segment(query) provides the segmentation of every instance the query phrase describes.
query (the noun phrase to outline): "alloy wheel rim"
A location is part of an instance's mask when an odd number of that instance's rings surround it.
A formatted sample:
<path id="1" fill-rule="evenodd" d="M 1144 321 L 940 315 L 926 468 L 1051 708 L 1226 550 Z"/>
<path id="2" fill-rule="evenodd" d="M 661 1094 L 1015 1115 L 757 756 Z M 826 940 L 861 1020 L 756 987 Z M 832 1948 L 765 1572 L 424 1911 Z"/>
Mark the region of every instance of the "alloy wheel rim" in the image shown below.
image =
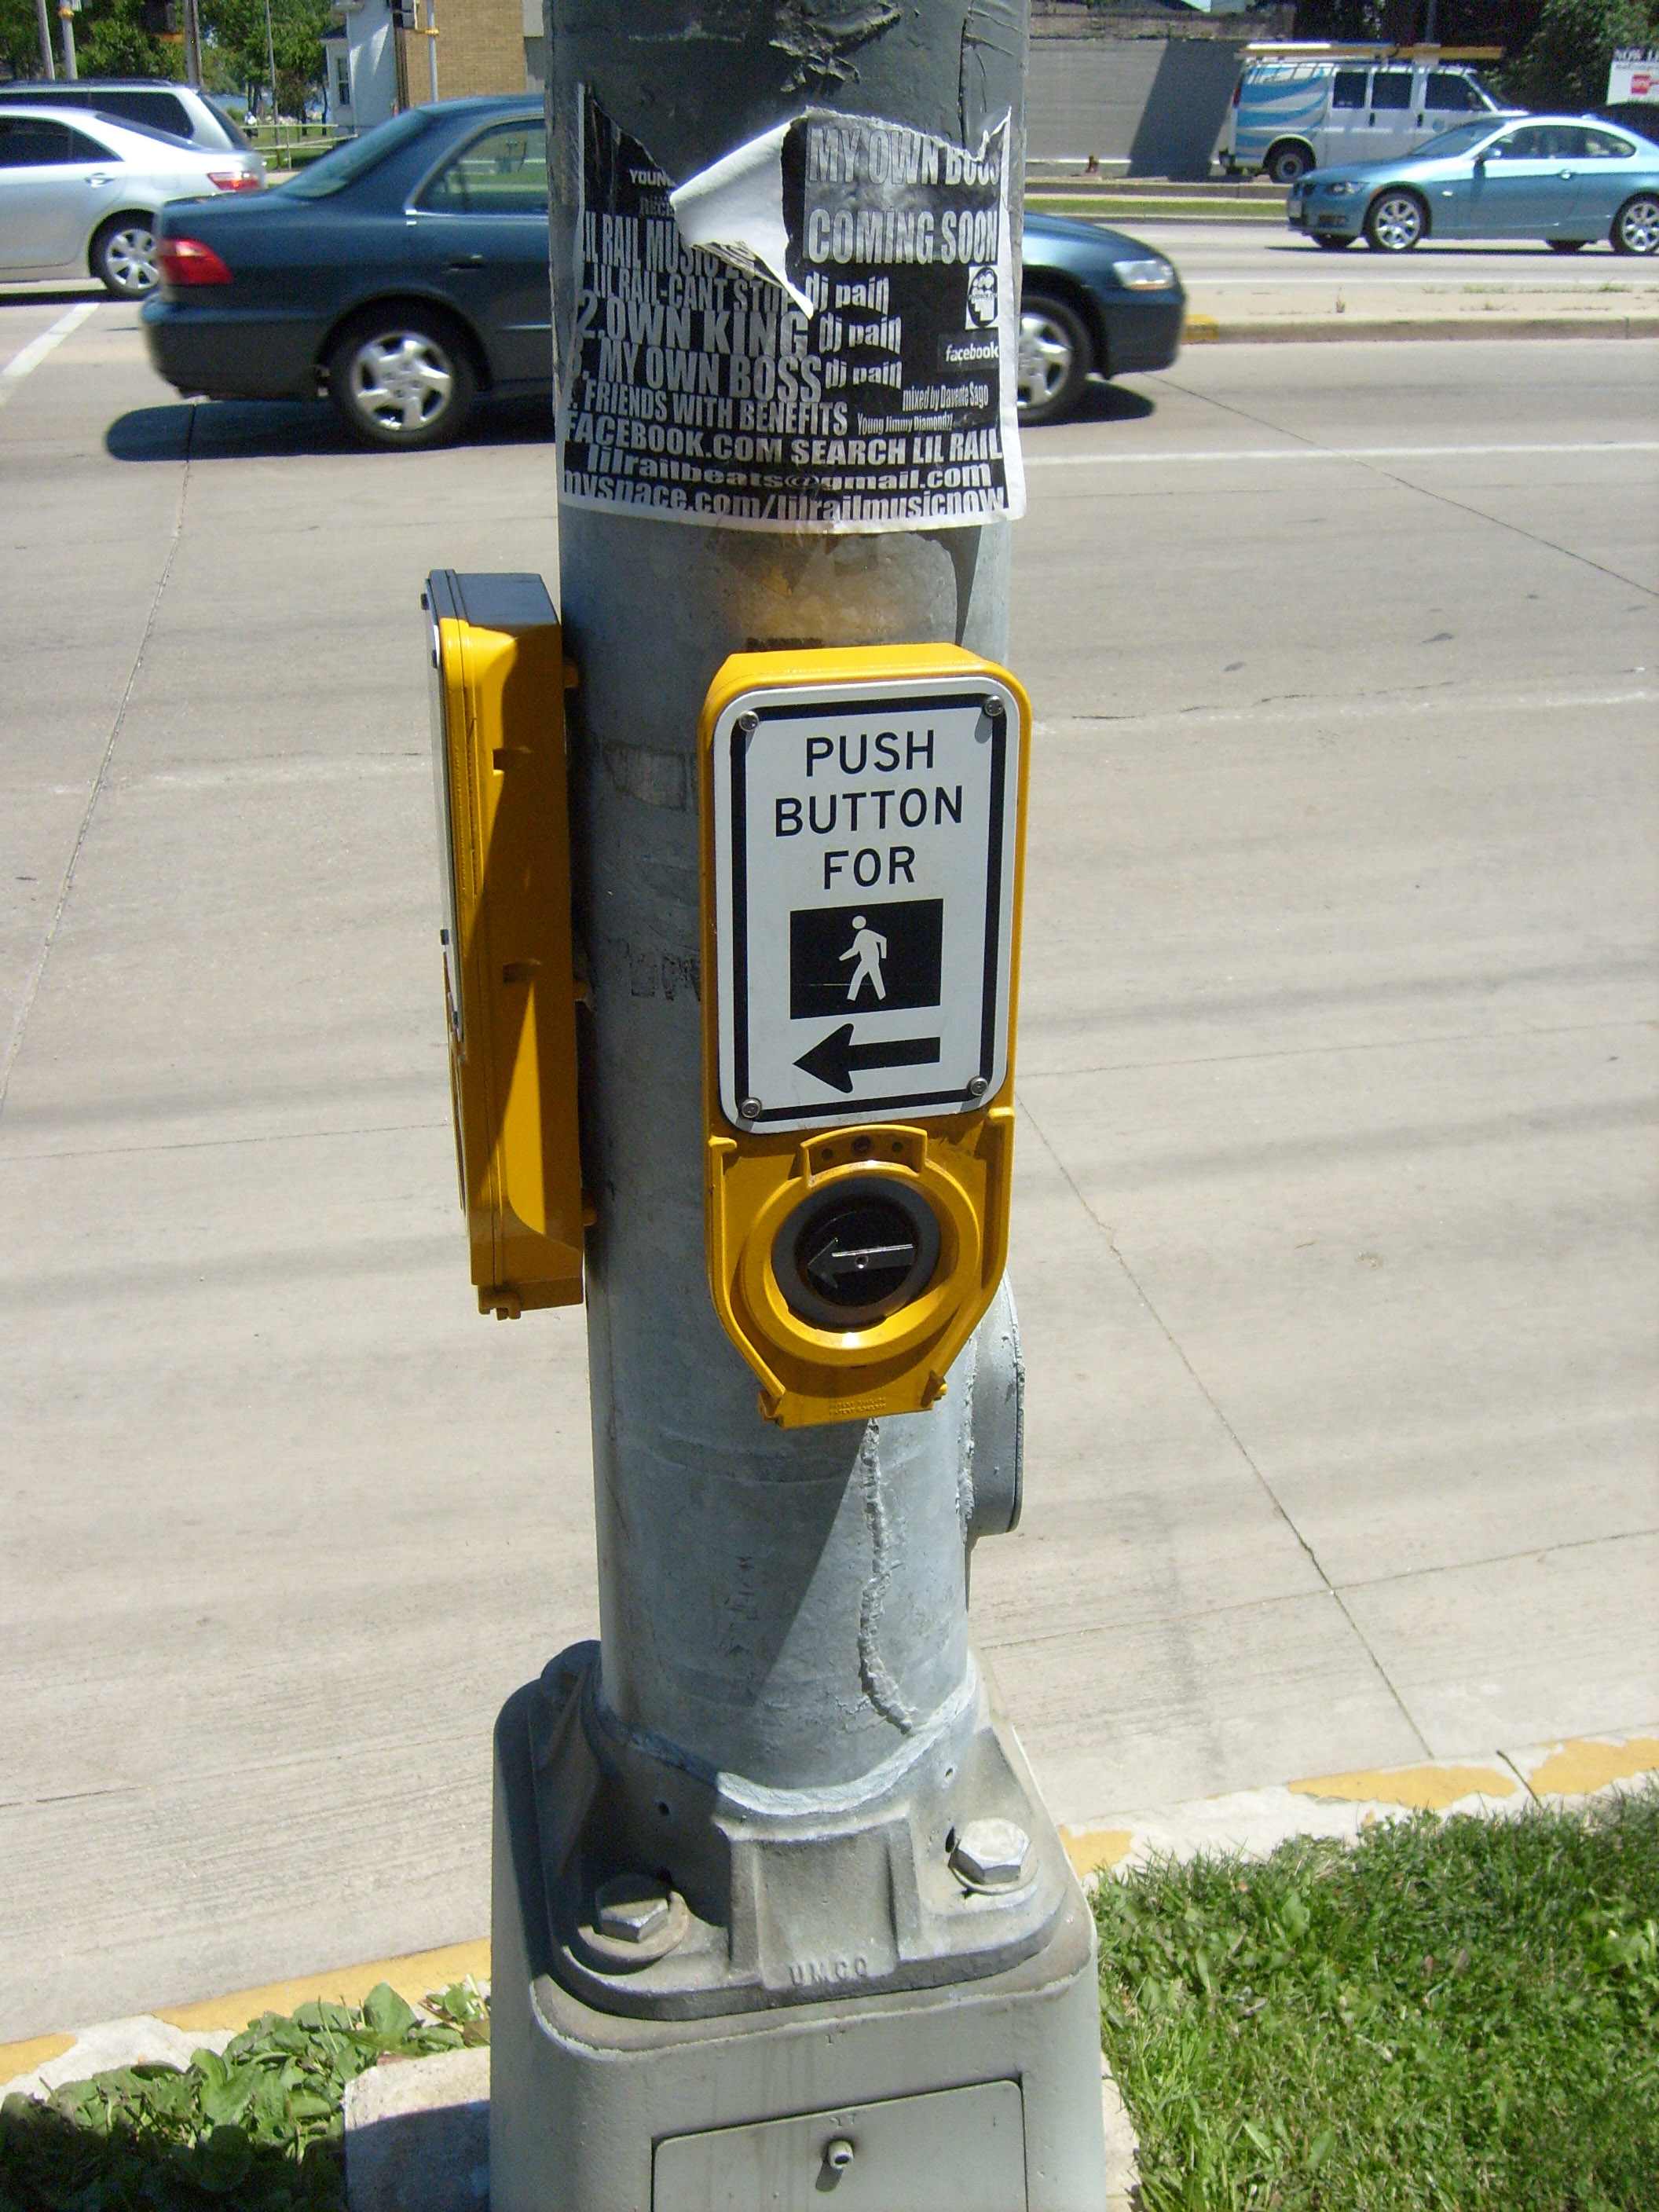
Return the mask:
<path id="1" fill-rule="evenodd" d="M 448 408 L 455 388 L 453 368 L 445 351 L 423 332 L 400 331 L 383 334 L 359 348 L 350 367 L 350 392 L 354 405 L 381 430 L 406 434 L 428 429 Z"/>
<path id="2" fill-rule="evenodd" d="M 1073 348 L 1061 327 L 1051 319 L 1040 313 L 1023 313 L 1021 321 L 1018 382 L 1020 399 L 1030 407 L 1048 404 L 1063 387 L 1073 368 Z"/>
<path id="3" fill-rule="evenodd" d="M 1624 212 L 1620 220 L 1620 233 L 1625 243 L 1637 254 L 1650 254 L 1659 248 L 1659 200 L 1644 198 L 1633 203 Z"/>
<path id="4" fill-rule="evenodd" d="M 121 290 L 132 293 L 148 292 L 156 285 L 159 273 L 155 264 L 154 235 L 146 229 L 124 228 L 112 234 L 105 248 L 104 259 L 111 276 Z"/>
<path id="5" fill-rule="evenodd" d="M 1374 219 L 1376 230 L 1386 247 L 1392 251 L 1404 250 L 1415 242 L 1420 232 L 1421 218 L 1414 202 L 1403 198 L 1392 198 L 1383 203 Z"/>

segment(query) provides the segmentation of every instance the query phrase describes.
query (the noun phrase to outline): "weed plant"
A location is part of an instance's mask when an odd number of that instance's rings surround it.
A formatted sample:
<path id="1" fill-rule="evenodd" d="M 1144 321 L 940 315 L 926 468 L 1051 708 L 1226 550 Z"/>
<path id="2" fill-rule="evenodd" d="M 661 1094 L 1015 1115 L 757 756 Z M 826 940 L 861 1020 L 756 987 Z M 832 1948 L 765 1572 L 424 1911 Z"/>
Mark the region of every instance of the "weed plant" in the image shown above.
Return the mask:
<path id="1" fill-rule="evenodd" d="M 1257 1863 L 1212 1856 L 1102 1882 L 1097 1896 L 1105 2053 L 1139 2136 L 1140 2196 L 1146 2212 L 1655 2212 L 1659 2206 L 1659 1790 L 1576 1812 L 1378 1824 L 1352 1847 L 1302 1838 Z"/>
<path id="2" fill-rule="evenodd" d="M 182 2072 L 163 2063 L 120 2069 L 60 2087 L 46 2104 L 13 2094 L 0 2109 L 0 2212 L 341 2212 L 343 2203 L 343 2106 L 347 2082 L 385 2058 L 410 2057 L 489 2041 L 486 2002 L 466 1983 L 428 1999 L 422 2017 L 384 1983 L 370 1992 L 361 2008 L 328 2002 L 307 2002 L 290 2017 L 267 2014 L 234 2039 L 221 2057 L 202 2049 Z"/>

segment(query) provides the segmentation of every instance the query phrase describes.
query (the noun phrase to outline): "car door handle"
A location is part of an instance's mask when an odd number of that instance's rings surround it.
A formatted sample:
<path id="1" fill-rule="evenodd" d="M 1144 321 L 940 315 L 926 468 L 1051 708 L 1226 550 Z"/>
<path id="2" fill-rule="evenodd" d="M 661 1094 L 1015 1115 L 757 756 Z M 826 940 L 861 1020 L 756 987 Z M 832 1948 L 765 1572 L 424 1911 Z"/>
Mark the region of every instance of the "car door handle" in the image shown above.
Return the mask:
<path id="1" fill-rule="evenodd" d="M 482 268 L 484 264 L 485 258 L 482 252 L 477 252 L 452 259 L 447 265 L 449 270 L 455 271 Z"/>
<path id="2" fill-rule="evenodd" d="M 96 172 L 87 176 L 84 180 L 88 186 L 101 186 L 106 185 L 111 179 L 110 173 L 102 172 Z"/>
<path id="3" fill-rule="evenodd" d="M 1569 169 L 1564 169 L 1558 172 L 1559 178 L 1563 180 L 1571 180 L 1576 173 Z"/>

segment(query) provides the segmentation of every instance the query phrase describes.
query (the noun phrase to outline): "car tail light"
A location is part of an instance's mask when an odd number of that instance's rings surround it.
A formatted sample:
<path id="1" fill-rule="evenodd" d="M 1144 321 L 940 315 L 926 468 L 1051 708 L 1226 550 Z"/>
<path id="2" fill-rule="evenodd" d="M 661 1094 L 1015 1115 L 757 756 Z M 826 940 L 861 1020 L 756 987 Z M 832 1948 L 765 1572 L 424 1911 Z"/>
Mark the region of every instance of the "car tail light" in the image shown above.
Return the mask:
<path id="1" fill-rule="evenodd" d="M 172 289 L 233 283 L 232 270 L 210 246 L 191 238 L 165 237 L 158 244 L 157 255 L 163 283 Z"/>
<path id="2" fill-rule="evenodd" d="M 240 170 L 209 172 L 209 180 L 216 190 L 226 193 L 260 190 L 262 182 L 258 173 Z"/>

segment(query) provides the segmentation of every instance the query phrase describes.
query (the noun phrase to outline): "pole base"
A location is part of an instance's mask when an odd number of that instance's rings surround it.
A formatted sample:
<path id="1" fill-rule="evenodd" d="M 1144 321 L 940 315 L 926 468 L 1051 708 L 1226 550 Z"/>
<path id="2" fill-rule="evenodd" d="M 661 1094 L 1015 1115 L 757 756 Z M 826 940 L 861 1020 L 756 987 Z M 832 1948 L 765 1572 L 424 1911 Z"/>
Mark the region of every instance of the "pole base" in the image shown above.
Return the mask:
<path id="1" fill-rule="evenodd" d="M 1041 1945 L 1011 1964 L 941 1985 L 833 1995 L 714 2015 L 666 2017 L 600 2008 L 568 1985 L 547 1890 L 548 1826 L 560 1825 L 547 1774 L 538 1776 L 526 1702 L 544 1693 L 534 1685 L 507 1703 L 496 1731 L 494 1825 L 490 2192 L 494 2212 L 816 2212 L 829 2193 L 866 2212 L 1097 2212 L 1104 2196 L 1097 1985 L 1092 1916 L 1071 1875 Z"/>

